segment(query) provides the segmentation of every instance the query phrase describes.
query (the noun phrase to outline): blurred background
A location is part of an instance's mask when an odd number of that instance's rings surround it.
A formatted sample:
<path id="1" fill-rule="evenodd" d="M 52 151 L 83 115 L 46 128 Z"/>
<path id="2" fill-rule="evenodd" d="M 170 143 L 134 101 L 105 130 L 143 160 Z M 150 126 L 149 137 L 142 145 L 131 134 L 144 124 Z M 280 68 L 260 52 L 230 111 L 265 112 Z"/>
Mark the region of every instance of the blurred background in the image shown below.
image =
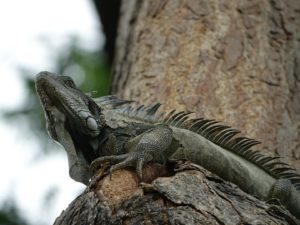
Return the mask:
<path id="1" fill-rule="evenodd" d="M 12 0 L 0 2 L 0 26 L 1 30 L 0 41 L 0 137 L 1 143 L 0 170 L 0 225 L 15 225 L 19 224 L 34 225 L 53 224 L 54 220 L 69 203 L 84 190 L 84 185 L 69 179 L 67 159 L 63 148 L 49 138 L 46 132 L 44 116 L 39 102 L 35 93 L 34 80 L 36 74 L 43 70 L 71 76 L 83 91 L 87 92 L 96 91 L 95 97 L 108 94 L 111 80 L 109 71 L 113 60 L 113 52 L 119 13 L 120 0 L 31 0 L 23 1 Z"/>

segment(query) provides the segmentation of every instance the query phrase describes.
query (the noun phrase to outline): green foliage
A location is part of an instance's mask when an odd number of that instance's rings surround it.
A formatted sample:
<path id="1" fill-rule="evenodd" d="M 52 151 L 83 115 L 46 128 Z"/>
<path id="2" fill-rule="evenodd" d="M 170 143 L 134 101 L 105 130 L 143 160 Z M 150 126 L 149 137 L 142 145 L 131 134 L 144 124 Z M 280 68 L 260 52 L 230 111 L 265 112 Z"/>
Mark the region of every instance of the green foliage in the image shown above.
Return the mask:
<path id="1" fill-rule="evenodd" d="M 18 210 L 14 202 L 10 201 L 8 201 L 5 203 L 5 207 L 2 206 L 0 210 L 0 225 L 26 225 L 29 223 L 24 220 L 26 219 L 21 217 L 21 213 Z"/>

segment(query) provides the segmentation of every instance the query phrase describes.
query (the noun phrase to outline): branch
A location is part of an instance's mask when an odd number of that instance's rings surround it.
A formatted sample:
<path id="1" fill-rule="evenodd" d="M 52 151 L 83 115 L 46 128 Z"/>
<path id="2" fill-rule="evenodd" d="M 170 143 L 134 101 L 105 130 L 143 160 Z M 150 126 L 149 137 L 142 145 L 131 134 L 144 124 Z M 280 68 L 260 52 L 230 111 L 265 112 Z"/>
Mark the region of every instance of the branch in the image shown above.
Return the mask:
<path id="1" fill-rule="evenodd" d="M 279 206 L 267 204 L 247 194 L 231 183 L 225 181 L 199 166 L 186 162 L 181 161 L 163 166 L 155 164 L 148 165 L 144 170 L 144 178 L 148 183 L 139 183 L 138 179 L 135 172 L 127 170 L 120 170 L 115 172 L 111 178 L 100 173 L 94 177 L 84 192 L 71 203 L 68 207 L 55 221 L 54 225 L 71 224 L 91 224 L 168 224 L 275 224 L 292 224 L 294 225 L 299 224 L 296 219 L 285 210 Z"/>

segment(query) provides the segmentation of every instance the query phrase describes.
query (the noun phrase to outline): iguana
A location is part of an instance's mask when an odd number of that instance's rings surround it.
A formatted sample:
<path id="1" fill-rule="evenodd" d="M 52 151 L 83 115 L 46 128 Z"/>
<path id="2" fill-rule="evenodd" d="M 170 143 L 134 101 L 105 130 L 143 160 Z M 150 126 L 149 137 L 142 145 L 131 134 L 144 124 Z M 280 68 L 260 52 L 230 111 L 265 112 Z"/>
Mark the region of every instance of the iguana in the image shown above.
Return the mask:
<path id="1" fill-rule="evenodd" d="M 178 112 L 174 110 L 169 113 L 157 113 L 160 107 L 159 103 L 152 106 L 132 106 L 132 101 L 122 100 L 114 96 L 105 96 L 94 99 L 77 88 L 70 77 L 57 75 L 49 72 L 40 72 L 36 78 L 36 88 L 44 110 L 48 126 L 48 130 L 52 138 L 61 143 L 67 152 L 69 161 L 69 174 L 75 180 L 87 184 L 90 178 L 89 167 L 111 160 L 114 164 L 110 170 L 112 172 L 117 169 L 129 166 L 135 166 L 138 175 L 141 179 L 143 165 L 151 161 L 162 163 L 169 159 L 185 159 L 200 165 L 223 178 L 236 184 L 246 192 L 255 196 L 262 200 L 276 198 L 295 216 L 300 220 L 300 175 L 286 164 L 278 161 L 276 157 L 265 156 L 258 151 L 253 150 L 252 147 L 260 142 L 244 137 L 237 137 L 238 130 L 220 124 L 216 121 L 202 118 L 194 119 L 190 117 L 191 112 Z"/>

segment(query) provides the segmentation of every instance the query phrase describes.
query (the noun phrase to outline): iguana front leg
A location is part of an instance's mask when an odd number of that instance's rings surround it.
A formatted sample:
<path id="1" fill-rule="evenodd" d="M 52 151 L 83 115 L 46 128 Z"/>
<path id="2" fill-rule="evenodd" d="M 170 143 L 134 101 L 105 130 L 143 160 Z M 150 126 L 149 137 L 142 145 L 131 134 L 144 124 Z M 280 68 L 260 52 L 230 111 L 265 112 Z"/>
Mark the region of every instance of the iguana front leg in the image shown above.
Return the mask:
<path id="1" fill-rule="evenodd" d="M 156 127 L 128 141 L 125 147 L 128 153 L 120 155 L 113 155 L 101 157 L 94 160 L 91 164 L 91 168 L 95 168 L 98 165 L 111 160 L 111 163 L 118 163 L 111 167 L 110 172 L 111 173 L 116 170 L 130 166 L 135 166 L 137 174 L 142 180 L 142 169 L 145 163 L 150 162 L 150 161 L 164 163 L 168 155 L 166 151 L 170 146 L 172 142 L 173 137 L 171 128 L 166 125 L 157 125 Z"/>

